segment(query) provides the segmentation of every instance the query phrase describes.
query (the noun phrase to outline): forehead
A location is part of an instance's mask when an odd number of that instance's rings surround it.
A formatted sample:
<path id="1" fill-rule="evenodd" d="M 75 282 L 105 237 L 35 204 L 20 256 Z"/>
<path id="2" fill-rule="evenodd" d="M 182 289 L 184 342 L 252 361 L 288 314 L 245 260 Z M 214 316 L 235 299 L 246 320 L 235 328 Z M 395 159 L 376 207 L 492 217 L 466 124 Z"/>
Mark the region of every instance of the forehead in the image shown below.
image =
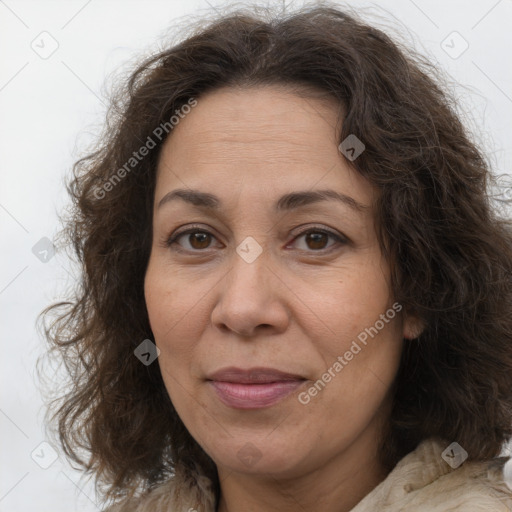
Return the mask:
<path id="1" fill-rule="evenodd" d="M 199 97 L 197 105 L 173 129 L 163 146 L 158 166 L 156 200 L 172 189 L 187 187 L 215 192 L 225 198 L 241 191 L 259 201 L 269 200 L 278 192 L 286 192 L 292 189 L 335 188 L 340 192 L 352 194 L 358 202 L 369 203 L 373 191 L 369 183 L 350 167 L 338 150 L 339 116 L 340 107 L 334 99 L 298 95 L 278 85 L 242 89 L 224 88 Z"/>

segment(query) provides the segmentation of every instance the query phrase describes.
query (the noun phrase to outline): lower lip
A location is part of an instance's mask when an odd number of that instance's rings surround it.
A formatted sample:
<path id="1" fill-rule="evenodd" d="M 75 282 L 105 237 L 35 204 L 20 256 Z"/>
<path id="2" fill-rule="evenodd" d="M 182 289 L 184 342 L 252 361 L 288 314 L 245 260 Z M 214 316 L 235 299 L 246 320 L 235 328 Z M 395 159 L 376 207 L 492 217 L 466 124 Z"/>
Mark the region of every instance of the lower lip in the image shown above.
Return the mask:
<path id="1" fill-rule="evenodd" d="M 268 407 L 280 401 L 298 389 L 303 384 L 304 380 L 291 380 L 260 384 L 247 384 L 218 381 L 210 381 L 218 396 L 223 403 L 230 407 L 242 409 L 255 409 Z"/>

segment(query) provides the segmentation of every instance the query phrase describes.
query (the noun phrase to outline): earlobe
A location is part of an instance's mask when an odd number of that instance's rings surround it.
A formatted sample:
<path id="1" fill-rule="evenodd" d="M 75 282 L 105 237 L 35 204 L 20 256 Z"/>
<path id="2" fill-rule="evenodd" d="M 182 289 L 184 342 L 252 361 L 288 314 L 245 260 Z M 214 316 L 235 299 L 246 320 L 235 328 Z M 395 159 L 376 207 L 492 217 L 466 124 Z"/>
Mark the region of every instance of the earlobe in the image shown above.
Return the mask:
<path id="1" fill-rule="evenodd" d="M 403 328 L 403 337 L 410 340 L 418 338 L 425 329 L 425 324 L 422 320 L 415 316 L 410 315 L 406 317 L 404 321 Z"/>

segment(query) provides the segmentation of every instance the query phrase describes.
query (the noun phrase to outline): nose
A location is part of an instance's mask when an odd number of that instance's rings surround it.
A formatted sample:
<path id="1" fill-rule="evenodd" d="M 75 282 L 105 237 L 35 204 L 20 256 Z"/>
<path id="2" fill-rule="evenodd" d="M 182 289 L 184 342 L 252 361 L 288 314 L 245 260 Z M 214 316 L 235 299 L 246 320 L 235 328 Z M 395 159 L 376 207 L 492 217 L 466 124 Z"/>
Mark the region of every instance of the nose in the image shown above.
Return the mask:
<path id="1" fill-rule="evenodd" d="M 271 266 L 263 254 L 250 264 L 238 255 L 233 254 L 234 262 L 232 268 L 224 277 L 218 285 L 218 294 L 211 316 L 211 322 L 217 328 L 226 333 L 233 332 L 245 337 L 254 337 L 261 333 L 266 335 L 282 333 L 288 328 L 290 315 L 286 297 L 290 294 L 289 289 Z"/>

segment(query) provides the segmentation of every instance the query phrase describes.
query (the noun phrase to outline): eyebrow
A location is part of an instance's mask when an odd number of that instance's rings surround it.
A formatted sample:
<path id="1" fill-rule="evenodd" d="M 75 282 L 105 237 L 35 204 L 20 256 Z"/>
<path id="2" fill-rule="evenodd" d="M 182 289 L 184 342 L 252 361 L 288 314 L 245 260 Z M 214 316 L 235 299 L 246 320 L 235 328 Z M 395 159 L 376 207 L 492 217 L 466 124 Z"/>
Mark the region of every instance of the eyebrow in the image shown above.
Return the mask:
<path id="1" fill-rule="evenodd" d="M 299 191 L 286 194 L 280 197 L 274 206 L 274 210 L 278 212 L 294 210 L 299 208 L 323 201 L 334 200 L 342 203 L 359 213 L 368 209 L 368 206 L 362 204 L 351 197 L 339 192 L 329 189 L 324 190 L 304 191 Z M 157 208 L 160 209 L 163 205 L 176 200 L 182 200 L 197 207 L 214 210 L 220 210 L 222 202 L 218 197 L 212 194 L 191 189 L 176 189 L 166 194 L 159 202 Z"/>

